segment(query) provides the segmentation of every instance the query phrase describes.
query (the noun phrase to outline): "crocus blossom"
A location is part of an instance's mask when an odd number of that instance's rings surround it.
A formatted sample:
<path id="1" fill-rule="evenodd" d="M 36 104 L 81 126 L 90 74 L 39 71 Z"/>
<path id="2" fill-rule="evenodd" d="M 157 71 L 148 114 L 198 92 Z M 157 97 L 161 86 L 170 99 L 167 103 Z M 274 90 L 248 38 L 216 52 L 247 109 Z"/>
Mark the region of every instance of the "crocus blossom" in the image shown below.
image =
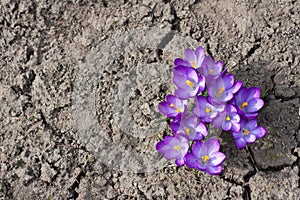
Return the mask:
<path id="1" fill-rule="evenodd" d="M 205 50 L 202 48 L 204 47 L 199 47 L 194 51 L 190 49 L 189 48 L 185 50 L 185 60 L 184 60 L 180 58 L 175 59 L 174 63 L 175 67 L 180 66 L 192 67 L 198 71 L 200 71 L 203 61 L 204 63 L 205 55 Z"/>
<path id="2" fill-rule="evenodd" d="M 175 91 L 175 95 L 181 99 L 187 99 L 193 97 L 194 97 L 202 91 L 204 90 L 205 86 L 205 80 L 204 76 L 201 75 L 199 76 L 196 70 L 189 67 L 179 66 L 174 68 L 174 74 L 173 81 L 177 88 Z"/>
<path id="3" fill-rule="evenodd" d="M 175 96 L 171 94 L 170 94 L 166 96 L 166 102 L 160 102 L 158 106 L 159 111 L 163 114 L 167 116 L 168 118 L 172 118 L 178 116 L 179 114 L 184 112 L 185 108 L 185 106 L 187 102 L 182 100 Z"/>
<path id="4" fill-rule="evenodd" d="M 236 132 L 240 130 L 240 117 L 237 112 L 237 109 L 232 105 L 228 104 L 223 112 L 220 112 L 218 115 L 213 121 L 214 128 L 216 128 L 223 127 L 221 128 L 225 131 L 227 131 L 231 130 Z"/>
<path id="5" fill-rule="evenodd" d="M 166 159 L 168 160 L 175 159 L 175 163 L 179 166 L 182 166 L 184 163 L 184 156 L 185 156 L 187 152 L 189 147 L 188 140 L 184 137 L 178 134 L 179 135 L 171 136 L 165 136 L 164 140 L 163 140 L 158 143 L 157 142 L 156 148 L 159 153 L 163 154 Z"/>
<path id="6" fill-rule="evenodd" d="M 220 146 L 218 139 L 214 138 L 212 138 L 204 142 L 199 141 L 195 143 L 193 147 L 191 153 L 187 153 L 185 157 L 185 163 L 188 167 L 192 168 L 196 168 L 202 171 L 206 172 L 211 175 L 216 175 L 220 173 L 221 173 L 222 169 L 222 165 L 221 165 L 224 161 L 226 157 L 224 153 L 219 152 Z"/>
<path id="7" fill-rule="evenodd" d="M 240 131 L 238 132 L 234 132 L 232 133 L 235 140 L 236 147 L 239 149 L 241 149 L 245 148 L 247 143 L 250 144 L 254 142 L 255 142 L 255 140 L 260 138 L 264 136 L 266 133 L 267 132 L 265 128 L 261 126 L 257 126 L 257 122 L 255 119 L 248 121 L 245 119 L 241 119 L 240 124 Z"/>
<path id="8" fill-rule="evenodd" d="M 191 115 L 181 119 L 179 128 L 178 129 L 176 132 L 176 134 L 180 134 L 184 137 L 185 137 L 190 141 L 198 140 L 202 140 L 208 134 L 206 126 L 201 122 L 199 120 L 195 115 Z"/>
<path id="9" fill-rule="evenodd" d="M 231 74 L 227 74 L 223 76 L 221 76 L 219 77 L 210 84 L 208 88 L 208 92 L 210 101 L 216 103 L 216 104 L 219 103 L 220 104 L 225 103 L 231 100 L 232 99 L 234 94 L 239 90 L 242 85 L 242 82 L 240 81 L 235 82 L 234 80 L 234 76 Z"/>
<path id="10" fill-rule="evenodd" d="M 264 103 L 262 99 L 260 99 L 260 91 L 258 87 L 252 87 L 248 89 L 247 88 L 243 86 L 238 92 L 233 100 L 233 104 L 237 106 L 238 110 L 238 113 L 244 117 L 244 118 L 251 119 L 256 118 L 258 115 L 258 110 L 259 110 L 263 107 Z"/>

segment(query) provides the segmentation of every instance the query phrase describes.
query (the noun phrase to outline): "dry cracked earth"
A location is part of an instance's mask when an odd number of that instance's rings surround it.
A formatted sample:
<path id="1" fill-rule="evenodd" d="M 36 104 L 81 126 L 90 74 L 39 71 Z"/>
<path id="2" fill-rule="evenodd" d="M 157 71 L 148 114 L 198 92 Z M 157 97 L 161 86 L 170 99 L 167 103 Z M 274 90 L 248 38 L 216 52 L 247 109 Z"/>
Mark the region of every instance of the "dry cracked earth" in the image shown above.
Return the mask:
<path id="1" fill-rule="evenodd" d="M 298 199 L 300 194 L 300 107 L 300 2 L 296 0 L 272 0 L 268 1 L 254 0 L 184 0 L 180 1 L 166 0 L 102 0 L 78 1 L 40 0 L 0 0 L 0 156 L 1 160 L 0 199 L 170 199 Z M 168 130 L 167 124 L 157 122 L 160 116 L 156 109 L 157 104 L 164 99 L 166 94 L 172 91 L 172 75 L 173 59 L 183 55 L 184 48 L 201 46 L 217 60 L 222 60 L 228 71 L 247 86 L 258 86 L 267 93 L 264 97 L 265 107 L 260 111 L 259 124 L 267 128 L 267 135 L 244 150 L 236 150 L 230 134 L 222 133 L 222 150 L 227 156 L 222 174 L 218 176 L 211 176 L 184 167 L 178 168 L 171 162 L 166 162 L 155 150 L 155 145 Z"/>

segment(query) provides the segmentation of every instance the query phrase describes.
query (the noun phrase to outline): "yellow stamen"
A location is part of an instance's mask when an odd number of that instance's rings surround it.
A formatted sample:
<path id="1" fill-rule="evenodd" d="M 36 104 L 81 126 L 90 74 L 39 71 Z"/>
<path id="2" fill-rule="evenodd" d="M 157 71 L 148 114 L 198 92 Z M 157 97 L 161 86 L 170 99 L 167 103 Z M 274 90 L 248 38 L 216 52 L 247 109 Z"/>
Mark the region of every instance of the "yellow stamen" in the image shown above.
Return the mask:
<path id="1" fill-rule="evenodd" d="M 177 107 L 172 103 L 170 105 L 171 108 L 175 108 L 177 110 L 175 110 L 177 113 L 182 112 L 182 109 L 181 109 Z"/>
<path id="2" fill-rule="evenodd" d="M 176 144 L 173 148 L 178 151 L 182 148 L 181 147 L 177 145 Z"/>
<path id="3" fill-rule="evenodd" d="M 246 129 L 242 131 L 245 135 L 249 135 L 249 131 Z"/>
<path id="4" fill-rule="evenodd" d="M 188 135 L 189 134 L 191 133 L 191 130 L 188 128 L 186 128 L 185 131 Z"/>
<path id="5" fill-rule="evenodd" d="M 226 120 L 228 121 L 232 119 L 228 116 L 226 116 Z"/>
<path id="6" fill-rule="evenodd" d="M 212 74 L 213 72 L 213 70 L 211 68 L 209 71 L 209 74 Z"/>
<path id="7" fill-rule="evenodd" d="M 180 109 L 176 109 L 177 114 L 178 113 L 183 111 Z"/>
<path id="8" fill-rule="evenodd" d="M 210 109 L 207 107 L 206 106 L 205 111 L 208 113 L 212 112 L 211 111 L 211 109 Z"/>
<path id="9" fill-rule="evenodd" d="M 218 90 L 217 95 L 221 95 L 224 91 L 226 89 L 223 87 L 222 87 Z"/>
<path id="10" fill-rule="evenodd" d="M 247 102 L 243 102 L 241 106 L 241 108 L 243 108 L 247 106 L 249 104 Z"/>
<path id="11" fill-rule="evenodd" d="M 202 157 L 203 164 L 204 163 L 208 162 L 206 161 L 209 160 L 209 156 L 207 155 L 203 156 Z"/>
<path id="12" fill-rule="evenodd" d="M 186 84 L 190 87 L 193 87 L 193 83 L 189 80 L 186 80 Z"/>
<path id="13" fill-rule="evenodd" d="M 194 61 L 190 61 L 191 64 L 193 68 L 196 68 L 197 67 L 195 62 Z"/>

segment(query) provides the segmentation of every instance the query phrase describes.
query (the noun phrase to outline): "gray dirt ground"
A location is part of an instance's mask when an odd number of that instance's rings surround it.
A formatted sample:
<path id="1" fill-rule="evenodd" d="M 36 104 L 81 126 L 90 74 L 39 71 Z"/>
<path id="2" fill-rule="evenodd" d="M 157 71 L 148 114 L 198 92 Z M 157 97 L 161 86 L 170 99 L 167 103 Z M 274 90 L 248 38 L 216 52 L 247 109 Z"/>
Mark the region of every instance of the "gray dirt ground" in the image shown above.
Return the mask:
<path id="1" fill-rule="evenodd" d="M 86 199 L 298 199 L 300 194 L 299 168 L 300 164 L 300 101 L 300 2 L 296 0 L 272 0 L 268 1 L 252 0 L 213 0 L 175 1 L 169 0 L 119 1 L 1 0 L 0 5 L 0 153 L 1 162 L 0 199 Z M 171 92 L 172 61 L 183 54 L 184 48 L 202 45 L 217 60 L 222 60 L 227 68 L 248 86 L 257 86 L 268 91 L 265 97 L 265 108 L 260 112 L 259 123 L 268 129 L 268 135 L 245 150 L 236 150 L 230 136 L 222 134 L 223 140 L 230 139 L 221 147 L 227 157 L 222 175 L 213 177 L 184 167 L 178 168 L 169 163 L 165 164 L 154 150 L 155 144 L 167 129 L 164 123 L 158 125 L 152 122 L 159 116 L 156 110 L 157 103 L 163 100 L 167 92 Z"/>

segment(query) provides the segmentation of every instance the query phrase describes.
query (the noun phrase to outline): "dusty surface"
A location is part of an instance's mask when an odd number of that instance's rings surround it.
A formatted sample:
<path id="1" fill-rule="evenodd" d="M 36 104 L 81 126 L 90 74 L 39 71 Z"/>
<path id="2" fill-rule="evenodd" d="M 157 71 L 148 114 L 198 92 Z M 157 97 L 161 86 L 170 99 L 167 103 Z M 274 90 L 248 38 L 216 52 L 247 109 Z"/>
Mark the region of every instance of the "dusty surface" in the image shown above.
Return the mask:
<path id="1" fill-rule="evenodd" d="M 167 0 L 121 1 L 74 1 L 2 0 L 0 4 L 0 152 L 1 163 L 0 199 L 201 199 L 295 199 L 299 197 L 300 135 L 300 94 L 300 4 L 297 0 L 243 1 L 226 0 L 176 1 Z M 228 155 L 222 175 L 213 177 L 185 168 L 177 168 L 163 160 L 154 150 L 155 144 L 167 129 L 164 123 L 158 125 L 155 121 L 159 115 L 156 110 L 157 103 L 165 98 L 166 92 L 171 92 L 171 72 L 173 59 L 183 55 L 184 48 L 202 45 L 215 59 L 223 61 L 226 67 L 248 86 L 256 85 L 268 91 L 264 99 L 266 103 L 260 114 L 259 122 L 268 129 L 268 135 L 245 150 L 236 150 L 228 135 L 221 135 L 224 140 L 223 151 Z"/>

